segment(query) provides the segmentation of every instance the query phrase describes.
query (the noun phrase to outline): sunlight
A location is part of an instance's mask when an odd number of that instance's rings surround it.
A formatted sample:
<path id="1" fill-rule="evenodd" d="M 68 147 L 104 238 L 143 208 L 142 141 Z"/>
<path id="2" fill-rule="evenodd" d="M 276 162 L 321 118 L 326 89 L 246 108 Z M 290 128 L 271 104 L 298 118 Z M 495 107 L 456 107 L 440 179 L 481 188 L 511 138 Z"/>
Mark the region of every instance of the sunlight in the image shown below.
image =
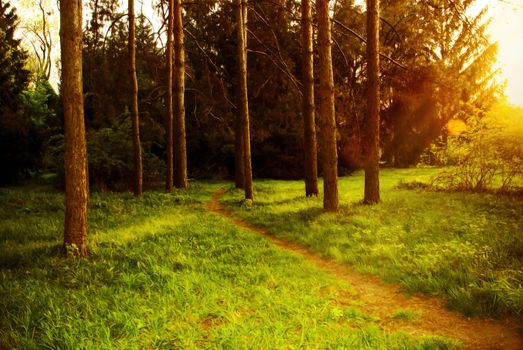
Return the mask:
<path id="1" fill-rule="evenodd" d="M 507 85 L 505 91 L 508 101 L 523 107 L 523 42 L 519 34 L 523 32 L 523 21 L 521 20 L 523 15 L 523 0 L 517 0 L 498 1 L 492 0 L 479 0 L 478 5 L 488 6 L 492 16 L 491 31 L 492 39 L 498 41 L 499 45 L 498 62 L 502 71 L 501 78 L 506 81 Z"/>

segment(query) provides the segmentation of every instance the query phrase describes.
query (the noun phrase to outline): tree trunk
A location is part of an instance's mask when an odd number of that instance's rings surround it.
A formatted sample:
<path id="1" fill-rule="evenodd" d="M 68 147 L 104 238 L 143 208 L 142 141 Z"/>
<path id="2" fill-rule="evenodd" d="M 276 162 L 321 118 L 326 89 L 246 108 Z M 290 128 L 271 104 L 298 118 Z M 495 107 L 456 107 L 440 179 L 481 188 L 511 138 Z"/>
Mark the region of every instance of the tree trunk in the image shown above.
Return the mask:
<path id="1" fill-rule="evenodd" d="M 171 192 L 173 188 L 173 113 L 173 29 L 174 5 L 173 0 L 169 0 L 168 5 L 168 21 L 166 57 L 167 63 L 167 112 L 165 129 L 166 127 L 166 164 L 167 168 L 166 183 L 166 192 Z"/>
<path id="2" fill-rule="evenodd" d="M 316 7 L 318 22 L 318 38 L 319 52 L 320 74 L 320 102 L 321 132 L 322 140 L 321 144 L 322 160 L 322 165 L 324 181 L 324 210 L 329 211 L 337 211 L 339 206 L 338 191 L 337 158 L 336 129 L 334 98 L 334 85 L 331 48 L 331 27 L 329 13 L 329 0 L 316 0 Z"/>
<path id="3" fill-rule="evenodd" d="M 242 117 L 241 108 L 237 108 L 237 112 L 235 130 L 235 187 L 238 188 L 245 189 L 245 171 L 244 148 L 243 138 Z M 246 25 L 243 29 L 245 34 L 244 35 L 245 45 L 247 45 L 247 40 Z M 247 6 L 243 13 L 244 19 L 244 23 L 247 18 Z M 241 73 L 238 69 L 238 82 L 241 78 Z M 239 106 L 241 103 L 239 97 L 236 102 Z M 236 96 L 239 88 L 236 88 L 235 94 Z"/>
<path id="4" fill-rule="evenodd" d="M 85 133 L 82 76 L 82 0 L 74 1 L 61 0 L 60 5 L 60 30 L 62 73 L 61 88 L 65 129 L 65 154 L 64 158 L 65 174 L 65 212 L 64 235 L 64 250 L 79 256 L 87 256 L 87 213 L 88 191 L 87 156 Z"/>
<path id="5" fill-rule="evenodd" d="M 367 0 L 367 68 L 368 79 L 367 88 L 367 119 L 366 123 L 367 153 L 367 158 L 365 161 L 365 180 L 364 203 L 369 204 L 377 203 L 380 201 L 379 180 L 379 111 L 380 105 L 379 88 L 379 0 Z"/>
<path id="6" fill-rule="evenodd" d="M 305 183 L 305 189 L 307 197 L 318 195 L 317 173 L 317 147 L 315 123 L 314 83 L 313 68 L 313 42 L 312 13 L 310 0 L 302 0 L 302 17 L 301 21 L 302 29 L 302 43 L 303 73 L 302 92 L 303 106 L 304 128 L 304 161 Z"/>
<path id="7" fill-rule="evenodd" d="M 242 133 L 244 163 L 244 179 L 245 199 L 253 199 L 252 169 L 251 160 L 250 137 L 249 115 L 248 102 L 247 79 L 247 59 L 246 40 L 247 28 L 246 24 L 247 14 L 247 5 L 245 0 L 235 0 L 236 10 L 237 30 L 239 74 L 240 102 L 240 111 L 242 123 Z"/>
<path id="8" fill-rule="evenodd" d="M 129 55 L 129 65 L 132 89 L 131 104 L 132 134 L 133 142 L 134 183 L 133 191 L 135 196 L 142 196 L 142 159 L 140 139 L 138 102 L 138 85 L 136 71 L 136 58 L 135 35 L 135 25 L 134 4 L 134 0 L 128 0 L 129 33 L 128 47 Z"/>
<path id="9" fill-rule="evenodd" d="M 185 60 L 184 39 L 182 17 L 182 0 L 174 0 L 174 15 L 173 19 L 174 35 L 174 53 L 175 57 L 174 85 L 174 138 L 173 142 L 174 150 L 174 185 L 178 188 L 188 188 L 186 142 L 185 119 L 185 105 L 184 101 L 185 87 Z"/>
<path id="10" fill-rule="evenodd" d="M 235 129 L 235 187 L 244 189 L 245 172 L 244 159 L 243 131 L 242 126 L 242 117 L 240 112 L 238 109 L 237 113 Z"/>

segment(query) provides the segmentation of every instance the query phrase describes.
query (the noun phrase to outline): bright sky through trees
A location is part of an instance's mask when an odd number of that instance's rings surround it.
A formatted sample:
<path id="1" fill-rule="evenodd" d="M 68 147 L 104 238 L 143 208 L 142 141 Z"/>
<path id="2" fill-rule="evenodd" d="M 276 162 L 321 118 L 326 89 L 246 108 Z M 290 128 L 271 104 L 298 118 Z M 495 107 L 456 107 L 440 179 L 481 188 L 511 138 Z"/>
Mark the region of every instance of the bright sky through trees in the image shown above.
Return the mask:
<path id="1" fill-rule="evenodd" d="M 507 86 L 505 92 L 506 96 L 511 103 L 523 106 L 523 41 L 520 34 L 523 33 L 523 0 L 479 0 L 477 5 L 488 5 L 493 17 L 491 27 L 492 38 L 499 42 L 498 62 L 502 70 L 501 77 L 507 80 Z"/>
<path id="2" fill-rule="evenodd" d="M 492 17 L 491 30 L 492 39 L 499 42 L 499 50 L 498 59 L 499 65 L 502 70 L 501 79 L 506 80 L 507 86 L 505 92 L 509 102 L 523 106 L 523 40 L 521 40 L 521 33 L 523 33 L 523 0 L 477 0 L 477 9 L 488 6 Z M 21 0 L 13 0 L 13 5 L 17 8 L 23 25 L 31 25 L 31 21 L 35 21 L 35 14 L 38 14 L 38 8 L 36 4 L 31 1 Z M 152 15 L 152 11 L 143 3 L 143 10 L 146 15 Z M 58 17 L 57 11 L 53 9 L 51 16 Z M 58 55 L 59 51 L 56 47 L 53 52 L 53 56 Z M 138 10 L 142 10 L 142 5 L 140 2 Z M 364 1 L 359 0 L 358 2 L 363 5 Z M 55 24 L 56 28 L 59 26 Z"/>

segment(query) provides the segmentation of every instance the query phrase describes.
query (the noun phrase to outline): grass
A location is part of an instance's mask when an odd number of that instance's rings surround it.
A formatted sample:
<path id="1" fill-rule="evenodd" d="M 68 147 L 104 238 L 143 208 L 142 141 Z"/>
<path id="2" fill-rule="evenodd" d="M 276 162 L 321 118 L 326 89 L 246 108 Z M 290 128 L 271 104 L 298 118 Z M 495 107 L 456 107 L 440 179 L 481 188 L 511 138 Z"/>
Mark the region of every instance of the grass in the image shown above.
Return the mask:
<path id="1" fill-rule="evenodd" d="M 45 186 L 37 186 L 0 189 L 0 349 L 36 349 L 243 348 L 449 349 L 457 346 L 457 342 L 439 337 L 414 337 L 403 333 L 381 331 L 378 320 L 359 311 L 356 305 L 341 306 L 333 300 L 338 290 L 351 288 L 315 268 L 301 257 L 272 247 L 265 239 L 233 225 L 227 220 L 205 210 L 203 204 L 222 183 L 201 184 L 195 183 L 188 192 L 182 191 L 169 195 L 158 192 L 148 192 L 139 200 L 128 194 L 94 193 L 90 201 L 89 222 L 89 257 L 85 259 L 67 258 L 61 254 L 63 211 L 63 195 Z"/>
<path id="2" fill-rule="evenodd" d="M 391 316 L 392 319 L 410 321 L 414 321 L 420 317 L 421 315 L 421 311 L 417 310 L 403 309 L 396 309 Z"/>
<path id="3" fill-rule="evenodd" d="M 381 276 L 386 281 L 399 283 L 407 292 L 424 292 L 447 298 L 449 307 L 460 311 L 467 315 L 480 315 L 499 316 L 507 314 L 523 317 L 523 199 L 491 194 L 438 192 L 425 189 L 422 184 L 428 182 L 436 170 L 428 168 L 398 170 L 384 169 L 381 173 L 381 186 L 382 202 L 374 207 L 361 204 L 363 193 L 363 173 L 340 179 L 340 214 L 323 213 L 321 198 L 305 198 L 303 182 L 265 180 L 256 182 L 255 203 L 250 206 L 241 205 L 242 191 L 230 190 L 223 199 L 224 204 L 239 216 L 254 224 L 265 228 L 276 236 L 310 248 L 314 252 L 354 266 L 357 270 Z"/>

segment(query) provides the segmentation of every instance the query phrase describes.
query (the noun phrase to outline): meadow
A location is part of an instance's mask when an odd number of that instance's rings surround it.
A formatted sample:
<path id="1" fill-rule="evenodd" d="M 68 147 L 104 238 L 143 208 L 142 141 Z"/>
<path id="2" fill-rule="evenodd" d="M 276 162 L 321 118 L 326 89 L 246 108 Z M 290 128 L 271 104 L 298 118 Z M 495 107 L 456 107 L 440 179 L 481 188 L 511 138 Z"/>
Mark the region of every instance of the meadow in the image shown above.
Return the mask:
<path id="1" fill-rule="evenodd" d="M 341 290 L 350 290 L 351 286 L 330 276 L 298 255 L 274 247 L 264 238 L 236 226 L 227 219 L 207 210 L 205 206 L 217 189 L 230 185 L 223 183 L 192 183 L 190 190 L 167 194 L 152 190 L 138 200 L 128 193 L 93 193 L 89 204 L 89 257 L 82 259 L 62 255 L 63 195 L 45 183 L 0 189 L 0 349 L 117 349 L 257 348 L 448 349 L 460 346 L 457 341 L 436 336 L 422 336 L 382 329 L 379 319 L 361 311 L 357 305 L 335 303 L 334 296 Z M 298 232 L 295 225 L 312 220 L 335 220 L 332 215 L 320 214 L 318 200 L 298 199 L 301 183 L 257 182 L 259 202 L 238 211 L 252 219 L 254 214 L 264 217 L 276 215 L 274 222 L 288 218 L 282 214 L 270 214 L 268 204 L 288 208 L 296 203 L 295 223 L 278 233 L 291 237 L 290 232 Z M 413 322 L 416 313 L 400 310 L 389 316 L 402 322 Z M 229 205 L 242 204 L 236 198 L 239 194 L 230 192 Z M 296 189 L 280 194 L 270 190 L 275 184 L 277 189 Z M 352 214 L 347 217 L 342 213 L 337 220 L 351 220 Z M 375 209 L 361 207 L 372 215 Z"/>
<path id="2" fill-rule="evenodd" d="M 489 193 L 476 193 L 436 191 L 430 189 L 431 178 L 440 170 L 432 168 L 414 168 L 410 169 L 384 169 L 381 173 L 382 202 L 374 206 L 363 205 L 363 173 L 339 179 L 341 211 L 337 214 L 323 213 L 321 198 L 304 198 L 303 183 L 297 182 L 266 180 L 256 182 L 256 197 L 254 203 L 242 203 L 241 191 L 231 190 L 223 198 L 224 205 L 240 217 L 253 224 L 264 228 L 277 237 L 307 247 L 313 252 L 353 266 L 356 270 L 379 276 L 385 281 L 399 283 L 407 293 L 423 292 L 446 299 L 448 307 L 469 316 L 501 317 L 508 314 L 523 317 L 523 197 Z"/>

